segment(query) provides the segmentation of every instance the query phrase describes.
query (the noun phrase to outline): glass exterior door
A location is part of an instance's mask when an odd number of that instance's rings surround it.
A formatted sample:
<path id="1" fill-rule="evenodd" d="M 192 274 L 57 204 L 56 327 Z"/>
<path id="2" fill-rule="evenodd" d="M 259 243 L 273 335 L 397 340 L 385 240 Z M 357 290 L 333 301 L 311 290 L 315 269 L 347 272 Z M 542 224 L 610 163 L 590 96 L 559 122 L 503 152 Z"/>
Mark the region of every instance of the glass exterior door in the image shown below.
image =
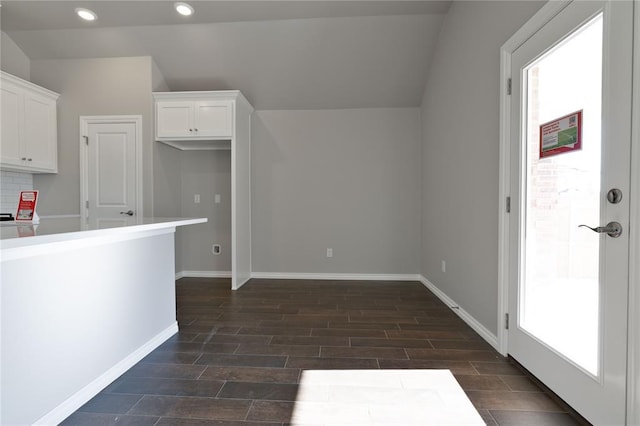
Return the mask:
<path id="1" fill-rule="evenodd" d="M 600 224 L 601 161 L 602 59 L 602 13 L 524 69 L 526 84 L 526 168 L 524 212 L 524 241 L 520 290 L 519 326 L 538 340 L 570 361 L 594 375 L 598 374 L 600 245 L 599 235 L 578 224 Z M 567 132 L 570 144 L 561 146 L 571 149 L 553 151 L 553 147 L 564 142 L 559 140 L 563 131 Z M 566 131 L 560 121 L 565 117 Z M 556 124 L 563 129 L 555 133 Z M 548 149 L 544 150 L 545 137 Z"/>
<path id="2" fill-rule="evenodd" d="M 511 159 L 510 163 L 512 210 L 509 216 L 509 312 L 512 319 L 508 334 L 508 353 L 593 424 L 624 424 L 626 413 L 626 331 L 627 327 L 629 194 L 631 121 L 631 101 L 632 3 L 625 1 L 572 1 L 511 54 L 512 93 L 510 109 Z M 620 223 L 621 232 L 608 234 L 612 222 Z M 619 188 L 621 196 L 607 200 L 608 191 Z"/>

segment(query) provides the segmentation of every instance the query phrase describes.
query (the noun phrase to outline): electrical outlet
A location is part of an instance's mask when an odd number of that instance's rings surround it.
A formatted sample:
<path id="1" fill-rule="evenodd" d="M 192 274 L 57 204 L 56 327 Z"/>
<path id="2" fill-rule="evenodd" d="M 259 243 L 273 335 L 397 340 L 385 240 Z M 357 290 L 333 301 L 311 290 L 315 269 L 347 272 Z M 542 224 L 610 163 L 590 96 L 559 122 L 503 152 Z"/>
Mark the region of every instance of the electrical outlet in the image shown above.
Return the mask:
<path id="1" fill-rule="evenodd" d="M 214 244 L 212 247 L 212 253 L 215 255 L 219 255 L 221 252 L 221 245 L 217 244 Z"/>
<path id="2" fill-rule="evenodd" d="M 331 248 L 327 248 L 326 251 L 326 257 L 328 258 L 332 258 L 333 256 L 333 249 Z"/>
<path id="3" fill-rule="evenodd" d="M 214 198 L 214 202 L 217 204 L 220 203 L 221 199 L 221 198 L 220 194 L 215 194 Z"/>
<path id="4" fill-rule="evenodd" d="M 195 204 L 199 204 L 200 202 L 200 194 L 194 194 L 194 202 Z"/>
<path id="5" fill-rule="evenodd" d="M 446 263 L 443 259 L 441 262 L 441 268 L 443 273 L 447 272 L 446 271 Z"/>

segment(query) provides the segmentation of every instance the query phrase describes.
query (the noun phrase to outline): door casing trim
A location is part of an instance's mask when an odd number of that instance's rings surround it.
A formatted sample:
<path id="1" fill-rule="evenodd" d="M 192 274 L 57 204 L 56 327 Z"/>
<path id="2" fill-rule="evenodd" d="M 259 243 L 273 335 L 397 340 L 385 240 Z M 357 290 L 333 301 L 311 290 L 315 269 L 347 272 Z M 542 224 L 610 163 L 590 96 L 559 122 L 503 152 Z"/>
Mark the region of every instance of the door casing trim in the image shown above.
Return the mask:
<path id="1" fill-rule="evenodd" d="M 143 148 L 142 131 L 142 115 L 115 115 L 111 116 L 79 116 L 79 132 L 80 182 L 80 216 L 85 220 L 88 216 L 88 210 L 86 206 L 86 200 L 88 200 L 88 149 L 84 138 L 88 135 L 88 128 L 90 124 L 117 124 L 121 123 L 134 124 L 136 137 L 135 144 L 135 154 L 136 174 L 135 178 L 136 202 L 136 213 L 139 218 L 144 217 L 143 206 L 143 159 L 142 152 Z"/>
<path id="2" fill-rule="evenodd" d="M 627 424 L 640 425 L 640 272 L 640 262 L 631 260 L 640 258 L 640 5 L 634 1 L 634 40 L 632 90 L 632 108 L 631 165 L 630 204 L 629 291 L 628 334 L 627 398 Z"/>
<path id="3" fill-rule="evenodd" d="M 508 290 L 509 270 L 509 213 L 507 213 L 507 197 L 511 195 L 510 181 L 511 177 L 510 164 L 511 151 L 510 146 L 510 120 L 511 96 L 508 92 L 508 82 L 511 77 L 511 57 L 513 52 L 565 8 L 569 5 L 571 1 L 547 2 L 529 21 L 527 21 L 500 49 L 500 113 L 499 189 L 498 282 L 498 350 L 503 356 L 507 356 L 508 344 L 508 331 L 505 327 L 505 317 L 508 312 L 509 304 Z"/>

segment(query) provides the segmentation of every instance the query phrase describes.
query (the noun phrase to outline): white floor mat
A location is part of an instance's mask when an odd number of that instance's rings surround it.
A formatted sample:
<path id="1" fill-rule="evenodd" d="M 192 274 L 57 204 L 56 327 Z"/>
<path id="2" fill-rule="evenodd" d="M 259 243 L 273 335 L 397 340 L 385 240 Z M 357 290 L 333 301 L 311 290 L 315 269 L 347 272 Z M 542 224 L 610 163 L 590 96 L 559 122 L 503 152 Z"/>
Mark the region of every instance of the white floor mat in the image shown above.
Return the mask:
<path id="1" fill-rule="evenodd" d="M 484 425 L 483 420 L 449 370 L 308 370 L 303 372 L 291 421 L 295 426 L 343 425 Z"/>

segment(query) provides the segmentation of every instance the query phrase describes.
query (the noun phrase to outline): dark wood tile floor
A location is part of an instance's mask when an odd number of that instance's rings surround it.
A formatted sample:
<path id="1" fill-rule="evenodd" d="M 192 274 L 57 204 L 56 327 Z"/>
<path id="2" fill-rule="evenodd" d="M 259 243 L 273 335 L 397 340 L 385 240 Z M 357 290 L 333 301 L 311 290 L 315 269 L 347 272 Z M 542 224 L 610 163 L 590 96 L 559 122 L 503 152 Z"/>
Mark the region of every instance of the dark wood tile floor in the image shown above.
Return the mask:
<path id="1" fill-rule="evenodd" d="M 231 292 L 229 280 L 185 278 L 177 282 L 177 303 L 180 332 L 141 361 L 65 421 L 63 425 L 263 425 L 280 425 L 289 423 L 302 369 L 450 369 L 488 425 L 569 425 L 580 424 L 548 394 L 495 351 L 420 283 L 252 280 L 237 292 Z"/>

